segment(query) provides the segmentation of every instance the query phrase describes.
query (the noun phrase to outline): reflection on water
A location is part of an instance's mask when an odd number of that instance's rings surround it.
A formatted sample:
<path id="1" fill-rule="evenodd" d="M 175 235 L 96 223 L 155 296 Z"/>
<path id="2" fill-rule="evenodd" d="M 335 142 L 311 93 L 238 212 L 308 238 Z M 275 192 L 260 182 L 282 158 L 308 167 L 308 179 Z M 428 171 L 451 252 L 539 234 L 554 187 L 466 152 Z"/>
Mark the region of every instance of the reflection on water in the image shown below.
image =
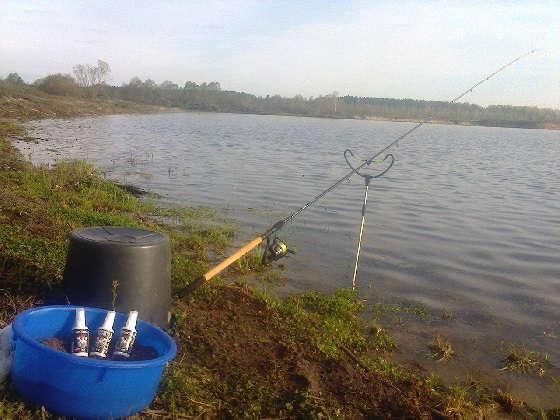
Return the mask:
<path id="1" fill-rule="evenodd" d="M 559 174 L 560 134 L 554 131 L 432 125 L 424 125 L 393 150 L 396 160 L 393 170 L 371 184 L 358 281 L 359 291 L 368 297 L 413 301 L 436 311 L 449 310 L 456 315 L 448 335 L 472 334 L 489 347 L 502 339 L 529 342 L 534 349 L 549 353 L 554 364 L 560 365 L 560 341 L 549 337 L 560 336 L 560 183 Z M 84 158 L 105 169 L 109 177 L 138 185 L 163 195 L 167 204 L 219 206 L 236 218 L 240 225 L 239 244 L 297 208 L 348 171 L 342 153 L 348 147 L 361 156 L 369 156 L 413 125 L 405 123 L 201 113 L 179 113 L 175 114 L 116 116 L 40 121 L 28 124 L 37 137 L 49 140 L 35 145 L 19 145 L 37 161 L 52 161 L 62 158 Z M 294 279 L 288 290 L 307 288 L 326 290 L 350 285 L 363 196 L 363 181 L 355 177 L 305 213 L 280 233 L 299 252 L 286 262 L 288 276 Z"/>

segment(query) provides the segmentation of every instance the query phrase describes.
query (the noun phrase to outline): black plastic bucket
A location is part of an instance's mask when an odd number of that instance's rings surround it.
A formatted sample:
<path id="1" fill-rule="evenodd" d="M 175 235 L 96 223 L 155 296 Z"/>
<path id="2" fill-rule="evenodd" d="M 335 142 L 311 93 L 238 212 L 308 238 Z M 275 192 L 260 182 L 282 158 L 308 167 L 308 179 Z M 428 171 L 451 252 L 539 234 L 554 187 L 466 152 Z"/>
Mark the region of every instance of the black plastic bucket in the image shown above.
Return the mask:
<path id="1" fill-rule="evenodd" d="M 76 229 L 72 233 L 63 281 L 64 292 L 71 304 L 111 309 L 121 312 L 137 310 L 141 319 L 165 328 L 168 322 L 170 299 L 170 253 L 169 238 L 165 235 L 156 232 L 131 228 L 109 226 L 111 227 L 92 227 Z"/>

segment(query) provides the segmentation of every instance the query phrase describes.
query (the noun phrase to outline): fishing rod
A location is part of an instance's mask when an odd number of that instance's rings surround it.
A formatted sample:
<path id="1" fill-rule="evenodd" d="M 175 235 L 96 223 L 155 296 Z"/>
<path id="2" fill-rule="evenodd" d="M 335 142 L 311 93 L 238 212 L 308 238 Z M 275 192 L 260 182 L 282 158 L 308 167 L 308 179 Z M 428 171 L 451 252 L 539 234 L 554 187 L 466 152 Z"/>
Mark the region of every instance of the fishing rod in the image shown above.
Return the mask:
<path id="1" fill-rule="evenodd" d="M 271 242 L 270 238 L 287 224 L 292 221 L 301 213 L 356 174 L 363 176 L 359 171 L 367 166 L 371 165 L 377 158 L 385 153 L 426 123 L 426 121 L 421 121 L 399 136 L 386 146 L 368 159 L 362 159 L 362 163 L 356 167 L 351 166 L 345 155 L 347 162 L 351 168 L 349 172 L 295 211 L 271 225 L 264 233 L 254 238 L 217 265 L 177 293 L 181 297 L 190 293 L 258 246 L 267 239 L 267 246 L 265 250 L 265 255 L 268 251 L 271 260 L 276 260 L 290 252 L 286 244 L 277 237 Z M 532 49 L 507 63 L 482 79 L 450 101 L 450 103 L 454 103 L 470 93 L 481 85 L 528 55 L 533 54 L 536 50 Z M 381 174 L 371 177 L 370 179 L 379 177 L 388 171 L 395 161 L 391 154 L 385 156 L 384 160 L 391 156 L 391 163 Z M 368 179 L 366 187 L 365 203 L 362 212 L 362 226 L 360 236 L 360 244 L 367 199 L 367 193 Z M 354 284 L 357 268 L 357 260 L 354 275 Z M 359 250 L 357 258 L 359 260 Z"/>

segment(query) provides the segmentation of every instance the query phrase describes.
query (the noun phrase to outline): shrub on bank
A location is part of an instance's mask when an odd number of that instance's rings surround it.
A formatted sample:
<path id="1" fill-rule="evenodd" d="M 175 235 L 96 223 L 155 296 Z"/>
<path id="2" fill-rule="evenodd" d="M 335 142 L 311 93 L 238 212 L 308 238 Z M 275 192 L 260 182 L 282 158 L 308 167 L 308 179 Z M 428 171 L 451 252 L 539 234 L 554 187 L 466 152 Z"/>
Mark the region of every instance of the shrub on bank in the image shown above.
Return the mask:
<path id="1" fill-rule="evenodd" d="M 79 88 L 75 81 L 73 77 L 67 74 L 56 73 L 58 74 L 47 75 L 45 78 L 39 79 L 34 83 L 39 89 L 47 93 L 58 95 L 69 96 L 75 96 L 79 94 Z"/>

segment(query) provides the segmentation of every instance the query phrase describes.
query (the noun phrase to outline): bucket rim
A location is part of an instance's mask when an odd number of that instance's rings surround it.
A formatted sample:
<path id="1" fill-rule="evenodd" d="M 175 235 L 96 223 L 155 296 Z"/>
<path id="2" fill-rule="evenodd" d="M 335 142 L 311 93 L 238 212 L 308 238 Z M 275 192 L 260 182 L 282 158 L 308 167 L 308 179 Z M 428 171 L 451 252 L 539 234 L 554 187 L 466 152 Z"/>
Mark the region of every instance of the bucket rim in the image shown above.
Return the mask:
<path id="1" fill-rule="evenodd" d="M 86 312 L 91 312 L 104 313 L 108 310 L 92 307 L 68 305 L 49 305 L 32 308 L 21 312 L 12 320 L 12 328 L 17 352 L 17 340 L 20 339 L 32 347 L 36 349 L 76 365 L 109 369 L 134 369 L 164 365 L 175 357 L 177 352 L 177 347 L 173 338 L 160 328 L 140 319 L 136 322 L 144 327 L 150 328 L 155 330 L 157 335 L 165 341 L 169 343 L 169 350 L 159 357 L 152 359 L 137 361 L 124 361 L 102 360 L 85 357 L 79 357 L 68 353 L 53 349 L 32 338 L 25 332 L 22 324 L 25 317 L 31 313 L 40 312 L 45 312 L 61 310 L 74 310 L 80 308 L 84 308 Z M 117 311 L 117 315 L 123 315 L 126 319 L 126 314 Z"/>
<path id="2" fill-rule="evenodd" d="M 165 246 L 171 242 L 168 235 L 164 233 L 146 229 L 132 228 L 124 226 L 98 225 L 100 226 L 91 226 L 76 228 L 70 234 L 71 240 L 78 241 L 89 244 L 98 245 L 102 244 L 105 247 L 128 247 L 145 248 Z M 88 231 L 95 230 L 103 230 L 108 233 L 107 229 L 118 231 L 119 230 L 133 230 L 139 232 L 145 232 L 146 236 L 152 236 L 158 240 L 156 240 L 144 243 L 145 242 L 129 242 L 121 241 L 113 242 L 108 240 L 104 241 L 100 241 L 92 238 L 84 233 Z"/>

